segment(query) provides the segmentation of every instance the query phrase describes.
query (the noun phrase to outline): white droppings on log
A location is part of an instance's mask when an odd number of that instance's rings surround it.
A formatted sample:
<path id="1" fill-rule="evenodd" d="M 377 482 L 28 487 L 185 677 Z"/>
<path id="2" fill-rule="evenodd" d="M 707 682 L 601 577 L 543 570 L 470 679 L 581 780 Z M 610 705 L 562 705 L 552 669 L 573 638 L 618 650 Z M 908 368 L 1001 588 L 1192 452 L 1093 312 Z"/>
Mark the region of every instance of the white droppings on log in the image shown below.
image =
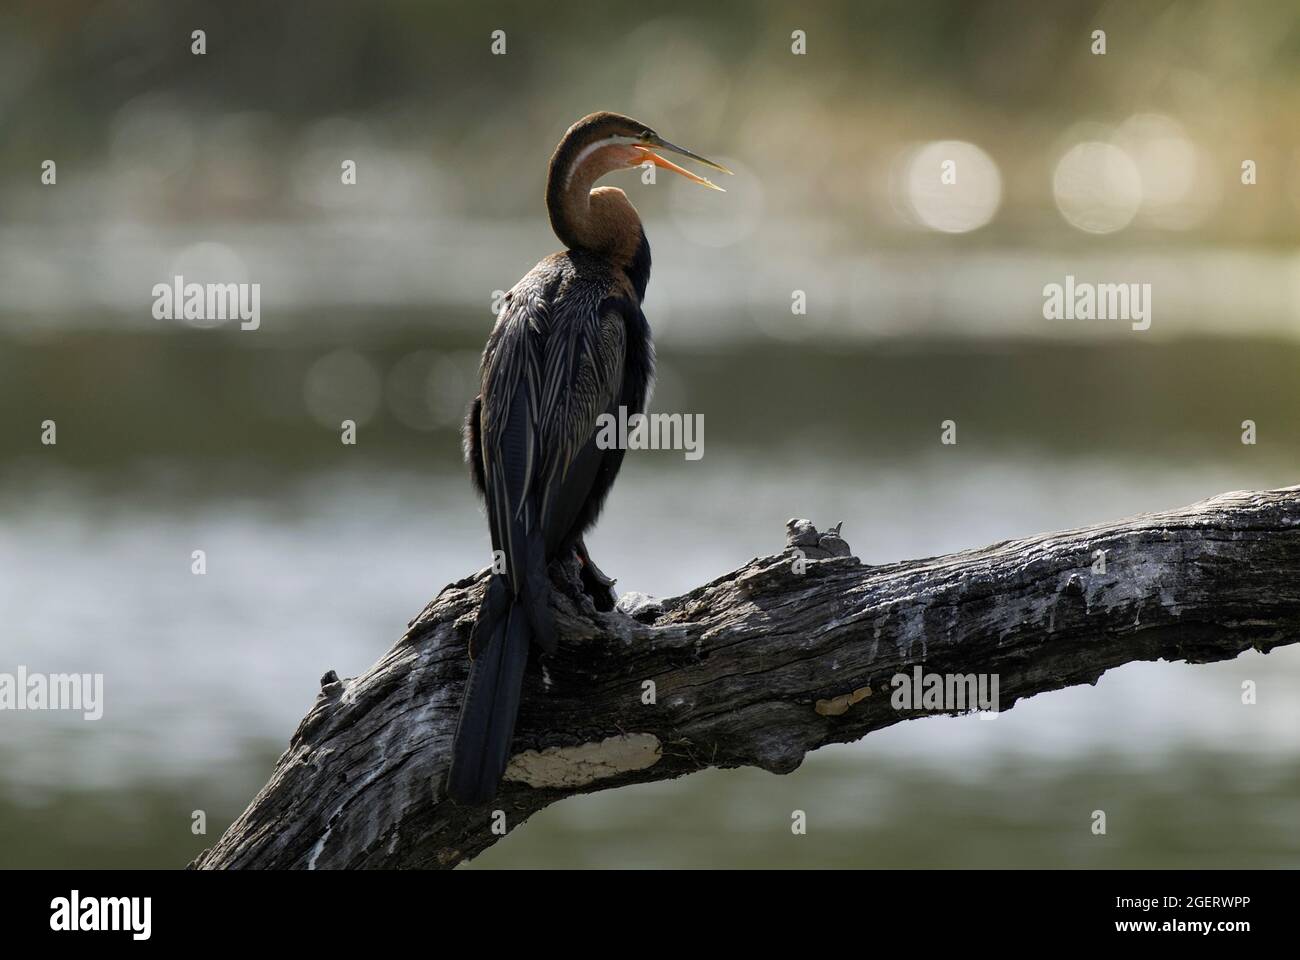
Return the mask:
<path id="1" fill-rule="evenodd" d="M 314 871 L 316 863 L 324 849 L 325 844 L 332 831 L 332 827 L 328 827 L 314 846 L 310 854 L 306 869 Z"/>
<path id="2" fill-rule="evenodd" d="M 505 779 L 525 783 L 533 787 L 576 787 L 623 773 L 648 768 L 658 762 L 662 754 L 661 741 L 653 734 L 639 733 L 610 737 L 598 742 L 591 742 L 574 747 L 551 747 L 540 751 L 528 750 L 515 755 L 511 760 L 504 774 Z"/>

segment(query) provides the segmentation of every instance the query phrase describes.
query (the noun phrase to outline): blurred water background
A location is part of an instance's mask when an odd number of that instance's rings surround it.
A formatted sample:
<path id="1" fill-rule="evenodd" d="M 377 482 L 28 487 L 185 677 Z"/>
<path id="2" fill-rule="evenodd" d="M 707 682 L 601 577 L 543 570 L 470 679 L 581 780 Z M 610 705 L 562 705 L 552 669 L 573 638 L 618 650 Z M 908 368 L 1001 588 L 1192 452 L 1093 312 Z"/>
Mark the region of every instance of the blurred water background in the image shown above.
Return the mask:
<path id="1" fill-rule="evenodd" d="M 555 245 L 540 205 L 547 156 L 568 123 L 597 108 L 624 111 L 737 171 L 723 196 L 682 183 L 621 181 L 645 219 L 656 262 L 646 309 L 659 344 L 661 374 L 653 409 L 704 414 L 705 457 L 633 452 L 589 546 L 621 588 L 671 596 L 781 547 L 788 517 L 835 523 L 867 563 L 921 556 L 1188 503 L 1221 491 L 1300 483 L 1300 256 L 1296 256 L 1300 131 L 1286 121 L 1300 85 L 1300 12 L 1291 3 L 772 3 L 722 3 L 593 10 L 581 4 L 17 3 L 0 12 L 0 668 L 104 673 L 105 714 L 93 723 L 63 713 L 0 713 L 0 866 L 180 866 L 213 841 L 260 787 L 328 669 L 355 676 L 380 657 L 431 595 L 486 562 L 487 532 L 461 465 L 457 434 L 494 298 Z M 1215 665 L 1130 664 L 1088 687 L 1039 696 L 1000 716 L 915 720 L 813 755 L 790 777 L 732 770 L 571 800 L 543 811 L 474 866 L 1300 866 L 1300 651 L 1290 648 Z M 261 329 L 153 319 L 151 288 L 173 278 L 262 284 Z M 1044 320 L 1042 288 L 1065 278 L 1153 284 L 1153 322 Z M 958 183 L 935 187 L 941 159 L 957 159 Z M 958 421 L 958 445 L 939 445 L 940 421 Z M 808 811 L 809 835 L 791 836 L 791 810 Z M 360 424 L 356 447 L 338 442 L 343 418 Z M 489 54 L 492 30 L 507 30 L 507 55 Z M 42 420 L 57 421 L 58 446 L 40 444 Z M 1088 52 L 1096 27 L 1108 30 L 1107 55 Z M 40 185 L 42 160 L 57 160 L 57 185 Z M 191 834 L 191 811 L 207 811 L 208 836 Z M 207 29 L 207 54 L 189 53 L 194 28 Z M 357 185 L 339 183 L 342 160 L 357 161 Z M 790 53 L 793 29 L 807 31 L 808 55 Z M 1090 834 L 1093 810 L 1107 811 L 1108 835 Z M 1240 443 L 1242 420 L 1257 421 L 1259 443 Z M 1262 171 L 1254 187 L 1239 180 L 1247 157 Z M 1241 704 L 1242 681 L 1258 683 L 1258 704 Z M 207 552 L 207 575 L 190 574 L 195 549 Z"/>

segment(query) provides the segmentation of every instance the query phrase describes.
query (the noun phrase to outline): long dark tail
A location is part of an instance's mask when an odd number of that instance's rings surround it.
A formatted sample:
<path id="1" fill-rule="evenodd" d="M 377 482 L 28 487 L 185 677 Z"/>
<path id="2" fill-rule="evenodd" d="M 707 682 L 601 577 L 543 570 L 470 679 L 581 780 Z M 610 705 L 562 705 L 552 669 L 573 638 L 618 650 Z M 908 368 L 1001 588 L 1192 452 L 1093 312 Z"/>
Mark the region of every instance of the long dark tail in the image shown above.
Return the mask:
<path id="1" fill-rule="evenodd" d="M 446 782 L 446 793 L 459 804 L 483 804 L 495 796 L 509 757 L 533 632 L 525 607 L 494 582 L 481 609 L 474 633 L 483 639 L 472 663 L 454 739 L 452 759 Z"/>

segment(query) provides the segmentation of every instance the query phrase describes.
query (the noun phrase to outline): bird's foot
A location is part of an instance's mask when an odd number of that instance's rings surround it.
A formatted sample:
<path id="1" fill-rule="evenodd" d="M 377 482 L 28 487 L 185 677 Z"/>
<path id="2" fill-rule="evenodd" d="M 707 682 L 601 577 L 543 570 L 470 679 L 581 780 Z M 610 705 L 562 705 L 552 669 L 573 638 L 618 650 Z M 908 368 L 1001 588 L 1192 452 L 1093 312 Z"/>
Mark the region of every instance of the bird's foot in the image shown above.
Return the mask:
<path id="1" fill-rule="evenodd" d="M 617 596 L 613 588 L 616 581 L 603 573 L 592 561 L 583 541 L 579 540 L 573 549 L 579 565 L 579 574 L 584 592 L 590 597 L 597 610 L 604 612 L 612 611 L 617 601 Z"/>

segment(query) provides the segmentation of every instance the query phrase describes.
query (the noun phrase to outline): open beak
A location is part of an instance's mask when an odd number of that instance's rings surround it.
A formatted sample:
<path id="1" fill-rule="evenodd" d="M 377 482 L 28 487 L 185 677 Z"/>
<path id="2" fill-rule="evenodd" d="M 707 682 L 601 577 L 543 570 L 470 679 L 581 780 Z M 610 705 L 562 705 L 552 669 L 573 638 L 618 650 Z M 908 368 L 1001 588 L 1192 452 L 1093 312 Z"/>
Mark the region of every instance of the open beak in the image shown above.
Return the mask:
<path id="1" fill-rule="evenodd" d="M 657 136 L 646 140 L 642 146 L 643 154 L 642 163 L 649 162 L 659 167 L 676 173 L 698 184 L 722 192 L 726 191 L 702 176 L 697 175 L 653 152 L 649 147 L 654 147 L 681 155 L 720 172 L 731 175 L 732 171 L 717 163 L 666 141 Z"/>

